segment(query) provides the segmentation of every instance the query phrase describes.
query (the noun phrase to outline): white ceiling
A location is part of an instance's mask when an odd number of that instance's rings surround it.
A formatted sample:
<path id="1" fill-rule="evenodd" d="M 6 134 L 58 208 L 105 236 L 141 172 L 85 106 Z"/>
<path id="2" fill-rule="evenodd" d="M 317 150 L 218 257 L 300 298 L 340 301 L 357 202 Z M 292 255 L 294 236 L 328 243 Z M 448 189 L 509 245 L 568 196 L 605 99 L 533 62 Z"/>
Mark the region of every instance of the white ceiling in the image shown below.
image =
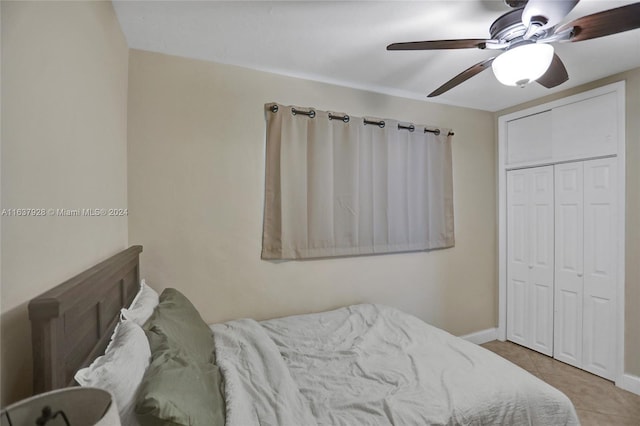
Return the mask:
<path id="1" fill-rule="evenodd" d="M 426 95 L 446 81 L 475 63 L 492 56 L 495 52 L 473 49 L 442 51 L 386 51 L 386 46 L 393 42 L 462 38 L 489 38 L 489 25 L 500 15 L 510 9 L 500 0 L 412 1 L 253 1 L 169 1 L 153 1 L 114 1 L 115 10 L 129 45 L 133 48 L 234 65 L 426 101 Z M 640 66 L 640 29 L 584 42 L 555 44 L 556 51 L 565 63 L 570 76 L 569 81 L 553 89 L 545 89 L 536 83 L 520 88 L 502 86 L 488 70 L 431 101 L 491 111 L 495 111 L 606 76 Z M 564 21 L 566 22 L 584 15 L 635 2 L 607 0 L 582 0 Z"/>

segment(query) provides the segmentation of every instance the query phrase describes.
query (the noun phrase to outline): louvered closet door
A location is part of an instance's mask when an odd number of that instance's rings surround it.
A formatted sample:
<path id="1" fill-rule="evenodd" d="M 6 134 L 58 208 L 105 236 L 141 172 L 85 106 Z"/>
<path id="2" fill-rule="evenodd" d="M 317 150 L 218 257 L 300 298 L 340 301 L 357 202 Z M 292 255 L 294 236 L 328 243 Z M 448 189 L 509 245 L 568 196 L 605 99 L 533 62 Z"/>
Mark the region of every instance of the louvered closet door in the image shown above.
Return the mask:
<path id="1" fill-rule="evenodd" d="M 546 354 L 551 355 L 553 350 L 553 297 L 554 227 L 553 166 L 509 171 L 507 175 L 507 222 L 508 228 L 507 263 L 507 338 L 512 341 Z"/>
<path id="2" fill-rule="evenodd" d="M 554 333 L 554 358 L 580 368 L 582 363 L 583 293 L 583 253 L 584 249 L 583 240 L 583 190 L 583 162 L 555 165 L 555 300 Z"/>
<path id="3" fill-rule="evenodd" d="M 617 170 L 615 158 L 584 161 L 584 266 L 583 359 L 583 369 L 609 379 L 613 379 L 615 374 L 615 344 L 616 328 L 615 328 L 617 265 L 616 237 L 617 233 L 617 199 Z"/>

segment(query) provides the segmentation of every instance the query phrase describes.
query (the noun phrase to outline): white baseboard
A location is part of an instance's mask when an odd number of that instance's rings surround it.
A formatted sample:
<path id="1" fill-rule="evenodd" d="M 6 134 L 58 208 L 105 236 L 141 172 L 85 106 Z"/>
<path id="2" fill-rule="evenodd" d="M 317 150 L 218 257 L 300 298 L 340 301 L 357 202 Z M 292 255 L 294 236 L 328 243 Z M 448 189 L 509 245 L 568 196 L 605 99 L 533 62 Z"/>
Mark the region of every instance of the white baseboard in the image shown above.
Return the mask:
<path id="1" fill-rule="evenodd" d="M 640 377 L 630 374 L 623 374 L 622 379 L 616 382 L 616 385 L 621 388 L 635 394 L 640 395 Z"/>
<path id="2" fill-rule="evenodd" d="M 496 340 L 498 336 L 498 332 L 497 328 L 491 328 L 489 329 L 483 330 L 465 335 L 459 337 L 466 340 L 476 344 L 481 344 Z"/>

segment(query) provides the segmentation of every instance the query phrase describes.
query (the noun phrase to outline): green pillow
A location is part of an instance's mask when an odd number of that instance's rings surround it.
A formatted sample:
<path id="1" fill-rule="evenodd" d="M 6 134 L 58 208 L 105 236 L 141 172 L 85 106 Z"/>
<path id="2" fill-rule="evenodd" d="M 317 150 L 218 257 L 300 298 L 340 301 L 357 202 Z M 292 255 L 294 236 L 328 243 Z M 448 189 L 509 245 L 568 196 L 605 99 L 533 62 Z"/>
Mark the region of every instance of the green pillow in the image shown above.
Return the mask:
<path id="1" fill-rule="evenodd" d="M 154 312 L 144 326 L 149 342 L 152 355 L 155 359 L 156 354 L 160 352 L 160 348 L 166 345 L 170 348 L 179 348 L 190 358 L 198 362 L 210 362 L 215 363 L 214 342 L 211 330 L 203 320 L 194 306 L 183 294 L 172 288 L 166 288 L 160 296 L 159 303 Z"/>
<path id="2" fill-rule="evenodd" d="M 158 354 L 148 368 L 138 391 L 137 401 L 135 411 L 141 426 L 225 426 L 225 410 L 223 384 L 219 369 L 216 365 L 209 363 L 200 363 L 190 359 L 182 350 L 164 349 Z"/>

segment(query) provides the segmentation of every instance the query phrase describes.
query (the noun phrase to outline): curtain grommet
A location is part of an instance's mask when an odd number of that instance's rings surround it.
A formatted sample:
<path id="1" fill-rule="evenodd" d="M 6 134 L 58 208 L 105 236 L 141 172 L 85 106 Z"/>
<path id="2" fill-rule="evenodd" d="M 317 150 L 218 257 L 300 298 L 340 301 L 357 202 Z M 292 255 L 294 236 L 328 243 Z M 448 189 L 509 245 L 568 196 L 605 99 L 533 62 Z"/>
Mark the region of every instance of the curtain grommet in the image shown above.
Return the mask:
<path id="1" fill-rule="evenodd" d="M 346 114 L 343 116 L 333 115 L 330 111 L 328 114 L 328 118 L 329 120 L 338 119 L 344 122 L 344 123 L 348 123 L 350 121 L 350 117 L 347 115 Z"/>
<path id="2" fill-rule="evenodd" d="M 313 118 L 317 115 L 316 114 L 315 110 L 311 109 L 310 111 L 306 111 L 298 110 L 292 107 L 291 109 L 292 115 L 295 115 L 300 114 L 305 115 L 311 118 Z"/>
<path id="3" fill-rule="evenodd" d="M 372 125 L 376 125 L 381 128 L 384 128 L 385 126 L 385 122 L 384 120 L 376 121 L 368 120 L 365 118 L 364 120 L 363 118 L 364 125 L 370 124 Z"/>

